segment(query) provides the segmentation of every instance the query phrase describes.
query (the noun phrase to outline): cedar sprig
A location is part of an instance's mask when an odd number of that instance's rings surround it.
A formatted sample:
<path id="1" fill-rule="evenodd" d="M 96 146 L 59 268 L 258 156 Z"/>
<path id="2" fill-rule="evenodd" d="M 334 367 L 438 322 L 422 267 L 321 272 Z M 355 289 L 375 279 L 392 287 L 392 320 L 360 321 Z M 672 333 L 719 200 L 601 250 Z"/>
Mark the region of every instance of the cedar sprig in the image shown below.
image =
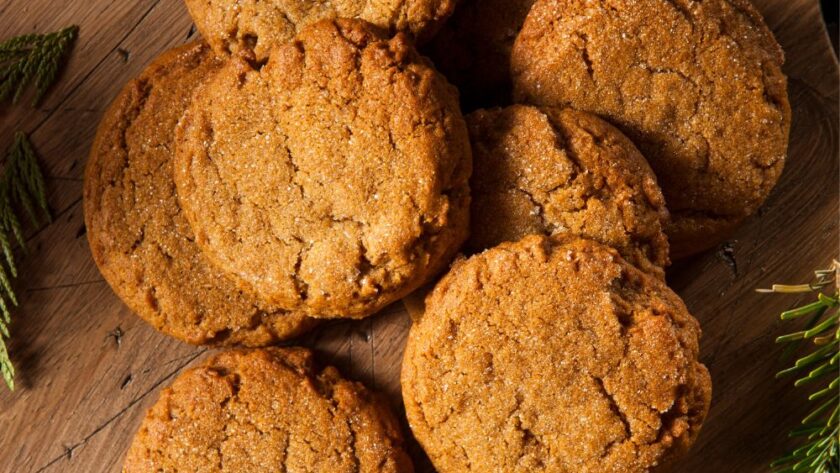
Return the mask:
<path id="1" fill-rule="evenodd" d="M 18 304 L 11 280 L 17 276 L 13 247 L 15 243 L 25 252 L 25 243 L 19 215 L 21 210 L 26 213 L 33 225 L 37 225 L 44 215 L 49 220 L 44 180 L 34 152 L 25 134 L 18 131 L 6 155 L 3 169 L 0 173 L 0 282 L 0 373 L 10 389 L 14 389 L 14 369 L 5 342 L 10 336 L 9 326 L 11 322 L 10 307 Z M 27 88 L 34 85 L 35 90 L 33 106 L 37 104 L 56 79 L 60 68 L 78 35 L 78 26 L 74 25 L 52 33 L 22 35 L 0 42 L 0 103 L 10 99 L 15 104 Z"/>
<path id="2" fill-rule="evenodd" d="M 17 269 L 14 256 L 13 247 L 15 241 L 22 250 L 26 249 L 20 215 L 21 210 L 26 213 L 31 223 L 37 227 L 43 220 L 50 221 L 50 215 L 47 202 L 44 179 L 39 167 L 36 155 L 25 133 L 18 132 L 5 158 L 5 163 L 0 180 L 0 249 L 4 255 L 0 263 L 0 371 L 9 389 L 14 390 L 14 376 L 15 372 L 4 340 L 10 337 L 9 326 L 11 320 L 9 307 L 18 305 L 11 279 L 17 277 Z"/>
<path id="3" fill-rule="evenodd" d="M 28 86 L 34 82 L 36 91 L 33 106 L 38 103 L 55 80 L 63 60 L 77 37 L 79 28 L 75 25 L 54 32 L 45 34 L 28 34 L 15 37 L 0 43 L 0 103 L 10 98 L 15 104 Z"/>
<path id="4" fill-rule="evenodd" d="M 791 431 L 790 436 L 802 439 L 802 445 L 770 465 L 775 473 L 835 473 L 840 471 L 840 361 L 840 276 L 840 262 L 834 261 L 830 269 L 815 271 L 815 280 L 808 284 L 796 285 L 775 285 L 770 289 L 763 289 L 758 292 L 783 293 L 799 293 L 816 292 L 816 301 L 782 313 L 781 319 L 787 321 L 811 316 L 803 329 L 777 338 L 777 343 L 789 344 L 786 353 L 793 353 L 801 350 L 805 353 L 793 366 L 777 373 L 777 378 L 796 374 L 800 377 L 793 383 L 797 388 L 804 385 L 815 386 L 808 399 L 815 406 L 803 420 L 801 426 Z"/>

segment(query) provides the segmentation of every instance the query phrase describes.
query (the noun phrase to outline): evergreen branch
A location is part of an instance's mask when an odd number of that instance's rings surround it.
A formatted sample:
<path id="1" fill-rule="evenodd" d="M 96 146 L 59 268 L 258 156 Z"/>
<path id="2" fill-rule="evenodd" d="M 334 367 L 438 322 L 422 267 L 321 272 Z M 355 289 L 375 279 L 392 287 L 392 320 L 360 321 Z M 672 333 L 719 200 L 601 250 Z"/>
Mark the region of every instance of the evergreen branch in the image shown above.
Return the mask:
<path id="1" fill-rule="evenodd" d="M 78 35 L 78 26 L 74 25 L 52 33 L 44 34 L 29 34 L 15 37 L 0 43 L 0 103 L 10 98 L 15 104 L 29 85 L 34 85 L 36 90 L 33 106 L 38 103 L 55 80 L 63 61 Z"/>
<path id="2" fill-rule="evenodd" d="M 10 336 L 9 327 L 11 323 L 10 307 L 19 304 L 11 282 L 18 274 L 13 250 L 15 242 L 25 252 L 25 241 L 19 214 L 21 210 L 26 213 L 30 222 L 37 227 L 45 216 L 48 223 L 51 219 L 46 198 L 46 188 L 36 155 L 25 134 L 18 131 L 5 157 L 5 165 L 0 176 L 0 275 L 0 372 L 9 389 L 13 390 L 15 371 L 5 342 Z M 31 86 L 35 89 L 33 106 L 37 105 L 56 79 L 62 64 L 78 36 L 79 27 L 75 25 L 51 33 L 22 35 L 0 42 L 0 104 L 10 98 L 14 104 L 18 101 L 26 89 Z"/>
<path id="3" fill-rule="evenodd" d="M 794 383 L 796 387 L 811 383 L 822 382 L 807 399 L 815 405 L 802 421 L 802 426 L 792 431 L 789 436 L 804 438 L 804 444 L 770 465 L 775 473 L 835 473 L 840 471 L 840 390 L 840 308 L 840 262 L 834 261 L 830 269 L 815 271 L 815 280 L 808 284 L 798 285 L 775 285 L 770 289 L 762 289 L 758 292 L 777 293 L 800 293 L 817 291 L 817 301 L 782 313 L 781 320 L 793 320 L 811 314 L 810 320 L 802 330 L 778 337 L 776 342 L 790 344 L 786 352 L 796 351 L 804 344 L 810 347 L 810 352 L 798 359 L 792 366 L 777 373 L 777 379 L 796 373 L 800 376 Z M 831 285 L 830 294 L 823 292 Z"/>
<path id="4" fill-rule="evenodd" d="M 14 258 L 12 237 L 24 251 L 25 243 L 21 222 L 18 216 L 19 210 L 23 208 L 34 225 L 38 225 L 42 219 L 38 215 L 44 215 L 49 221 L 49 210 L 47 204 L 44 179 L 38 164 L 36 155 L 24 133 L 18 132 L 5 158 L 5 166 L 0 177 L 0 247 L 4 256 L 5 265 L 0 261 L 0 371 L 9 389 L 14 389 L 14 369 L 4 340 L 10 338 L 9 327 L 11 320 L 9 306 L 17 306 L 18 302 L 10 279 L 17 276 L 17 269 Z M 4 50 L 0 44 L 0 54 Z"/>

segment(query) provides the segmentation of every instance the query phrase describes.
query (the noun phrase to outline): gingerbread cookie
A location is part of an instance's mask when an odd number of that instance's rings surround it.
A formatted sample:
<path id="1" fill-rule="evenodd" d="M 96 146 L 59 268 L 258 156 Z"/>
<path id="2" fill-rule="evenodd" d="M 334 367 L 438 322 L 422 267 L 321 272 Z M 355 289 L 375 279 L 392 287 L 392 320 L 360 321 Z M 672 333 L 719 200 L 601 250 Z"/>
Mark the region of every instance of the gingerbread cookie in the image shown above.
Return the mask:
<path id="1" fill-rule="evenodd" d="M 415 50 L 403 34 L 388 40 L 363 21 L 351 20 L 322 21 L 303 30 L 294 42 L 276 49 L 264 66 L 242 57 L 234 58 L 200 88 L 182 121 L 177 142 L 175 178 L 182 207 L 196 234 L 196 241 L 210 259 L 247 289 L 268 301 L 317 316 L 365 317 L 417 288 L 447 265 L 467 236 L 471 156 L 466 127 L 457 104 L 457 92 Z"/>
<path id="2" fill-rule="evenodd" d="M 238 291 L 235 284 L 209 263 L 194 243 L 194 236 L 178 204 L 172 172 L 174 130 L 197 84 L 222 66 L 205 43 L 193 43 L 167 52 L 157 59 L 136 79 L 128 83 L 104 115 L 90 154 L 84 182 L 84 204 L 87 235 L 93 257 L 106 280 L 131 309 L 157 329 L 182 340 L 196 344 L 214 343 L 263 345 L 294 337 L 313 325 L 313 321 L 299 312 L 289 312 Z"/>
<path id="3" fill-rule="evenodd" d="M 401 382 L 408 419 L 415 436 L 440 472 L 639 472 L 660 471 L 681 456 L 695 440 L 710 405 L 711 387 L 708 371 L 697 359 L 700 328 L 679 297 L 663 283 L 624 261 L 615 250 L 590 240 L 533 235 L 513 243 L 506 243 L 456 264 L 426 300 L 425 312 L 412 326 L 405 351 Z"/>
<path id="4" fill-rule="evenodd" d="M 412 464 L 404 450 L 398 423 L 385 403 L 359 383 L 344 380 L 334 368 L 317 369 L 308 350 L 296 348 L 249 350 L 237 350 L 218 354 L 199 367 L 186 371 L 162 392 L 157 402 L 149 411 L 136 435 L 125 460 L 124 473 L 168 472 L 251 473 L 286 471 L 349 473 L 353 472 L 386 473 L 413 472 Z"/>
<path id="5" fill-rule="evenodd" d="M 668 265 L 668 244 L 663 228 L 668 224 L 668 213 L 654 175 L 647 163 L 629 139 L 616 129 L 593 115 L 568 109 L 516 105 L 503 109 L 478 110 L 467 117 L 474 159 L 474 169 L 471 181 L 471 235 L 466 245 L 469 252 L 477 252 L 507 241 L 516 241 L 529 234 L 568 234 L 586 237 L 612 246 L 637 267 L 664 279 L 664 267 Z"/>
<path id="6" fill-rule="evenodd" d="M 404 0 L 397 2 L 386 2 L 371 0 L 322 0 L 316 1 L 282 0 L 186 0 L 186 5 L 199 31 L 220 56 L 245 50 L 253 51 L 258 59 L 268 58 L 271 49 L 289 41 L 306 26 L 322 20 L 339 18 L 358 19 L 367 21 L 389 34 L 404 32 L 421 41 L 429 39 L 455 8 L 456 0 Z"/>
<path id="7" fill-rule="evenodd" d="M 758 209 L 777 182 L 785 162 L 791 118 L 785 76 L 782 72 L 783 52 L 761 17 L 748 0 L 711 0 L 702 2 L 661 0 L 575 2 L 566 0 L 539 0 L 534 4 L 515 43 L 511 57 L 515 100 L 538 105 L 568 106 L 598 114 L 617 126 L 635 142 L 657 175 L 673 220 L 667 231 L 675 258 L 709 248 L 725 238 L 743 219 Z"/>

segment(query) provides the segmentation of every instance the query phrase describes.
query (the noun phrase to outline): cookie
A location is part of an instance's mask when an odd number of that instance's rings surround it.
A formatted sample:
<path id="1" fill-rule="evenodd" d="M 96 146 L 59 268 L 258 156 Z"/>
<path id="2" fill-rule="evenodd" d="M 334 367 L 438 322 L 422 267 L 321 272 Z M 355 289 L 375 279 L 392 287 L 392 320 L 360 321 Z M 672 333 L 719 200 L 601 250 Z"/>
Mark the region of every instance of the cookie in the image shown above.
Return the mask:
<path id="1" fill-rule="evenodd" d="M 249 49 L 261 60 L 269 57 L 271 49 L 289 41 L 306 26 L 322 20 L 341 18 L 365 20 L 390 34 L 402 31 L 421 41 L 431 38 L 445 19 L 451 14 L 455 7 L 456 0 L 407 0 L 386 2 L 373 0 L 320 0 L 316 1 L 282 0 L 186 0 L 185 2 L 198 30 L 220 56 Z"/>
<path id="2" fill-rule="evenodd" d="M 314 324 L 301 313 L 289 312 L 264 303 L 237 290 L 236 285 L 208 263 L 195 244 L 193 234 L 179 207 L 172 175 L 174 127 L 187 106 L 191 92 L 206 76 L 222 66 L 205 44 L 193 43 L 167 52 L 157 59 L 136 79 L 128 83 L 104 115 L 91 150 L 84 181 L 84 207 L 87 236 L 93 257 L 105 279 L 130 308 L 157 329 L 193 344 L 224 343 L 263 345 L 296 336 Z"/>
<path id="3" fill-rule="evenodd" d="M 507 241 L 516 241 L 529 234 L 568 234 L 586 237 L 616 248 L 628 260 L 640 268 L 664 279 L 663 268 L 669 264 L 667 238 L 662 230 L 668 221 L 668 213 L 654 175 L 644 158 L 627 138 L 615 128 L 593 115 L 568 109 L 516 105 L 501 109 L 479 110 L 467 116 L 474 162 L 470 185 L 472 193 L 471 214 L 471 234 L 466 246 L 471 254 Z"/>
<path id="4" fill-rule="evenodd" d="M 201 366 L 181 373 L 171 386 L 163 390 L 157 402 L 148 412 L 131 445 L 124 464 L 124 473 L 169 472 L 271 472 L 284 471 L 307 472 L 413 472 L 413 467 L 403 448 L 403 440 L 396 420 L 384 402 L 359 383 L 344 380 L 334 368 L 318 369 L 309 350 L 297 348 L 271 348 L 252 350 L 235 350 L 216 355 Z"/>
<path id="5" fill-rule="evenodd" d="M 456 264 L 427 298 L 424 315 L 412 325 L 405 352 L 401 377 L 404 401 L 411 428 L 439 472 L 639 472 L 658 471 L 679 458 L 695 440 L 710 405 L 711 383 L 707 369 L 697 361 L 700 328 L 679 297 L 663 283 L 624 261 L 615 250 L 590 240 L 532 235 L 514 243 L 506 243 Z"/>
<path id="6" fill-rule="evenodd" d="M 620 128 L 635 142 L 658 176 L 673 222 L 667 229 L 674 258 L 706 249 L 725 239 L 743 219 L 758 209 L 775 185 L 783 169 L 787 149 L 791 113 L 782 66 L 783 52 L 761 17 L 748 0 L 713 0 L 698 2 L 683 0 L 623 0 L 612 2 L 581 2 L 562 0 L 540 0 L 535 3 L 515 44 L 511 56 L 515 101 L 533 104 L 567 106 L 598 114 Z"/>
<path id="7" fill-rule="evenodd" d="M 458 107 L 456 91 L 416 51 L 403 33 L 387 40 L 366 23 L 355 20 L 335 20 L 308 26 L 292 43 L 274 50 L 264 67 L 241 57 L 234 58 L 199 89 L 178 130 L 175 176 L 180 201 L 202 250 L 217 266 L 237 279 L 244 289 L 291 310 L 304 310 L 316 317 L 365 317 L 411 292 L 444 267 L 466 238 L 469 206 L 470 147 L 465 123 Z"/>
<path id="8" fill-rule="evenodd" d="M 439 70 L 461 91 L 463 107 L 468 110 L 484 107 L 506 105 L 511 102 L 510 56 L 514 41 L 531 7 L 535 0 L 462 0 L 451 17 L 424 49 Z"/>

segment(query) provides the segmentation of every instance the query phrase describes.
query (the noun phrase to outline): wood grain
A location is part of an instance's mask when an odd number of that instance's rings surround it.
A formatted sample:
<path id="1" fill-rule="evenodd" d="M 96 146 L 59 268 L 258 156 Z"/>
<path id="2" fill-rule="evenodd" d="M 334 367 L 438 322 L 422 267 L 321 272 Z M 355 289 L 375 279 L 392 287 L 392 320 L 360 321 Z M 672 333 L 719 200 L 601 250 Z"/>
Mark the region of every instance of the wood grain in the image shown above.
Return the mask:
<path id="1" fill-rule="evenodd" d="M 157 333 L 127 310 L 101 278 L 89 255 L 81 211 L 81 179 L 88 149 L 102 112 L 126 81 L 135 76 L 160 52 L 191 39 L 195 34 L 181 0 L 90 0 L 58 3 L 48 0 L 5 0 L 0 3 L 0 38 L 28 32 L 47 32 L 75 22 L 81 26 L 80 38 L 61 80 L 39 107 L 0 105 L 0 149 L 6 149 L 14 130 L 26 130 L 43 158 L 55 220 L 51 225 L 29 232 L 29 255 L 23 258 L 22 277 L 17 283 L 22 305 L 16 310 L 11 351 L 19 372 L 17 389 L 13 394 L 0 389 L 0 472 L 116 472 L 145 410 L 155 401 L 158 391 L 183 369 L 208 355 L 209 349 L 189 346 Z M 732 238 L 735 268 L 715 250 L 674 265 L 667 278 L 701 322 L 704 330 L 702 357 L 712 372 L 715 390 L 712 411 L 696 446 L 680 471 L 691 473 L 718 471 L 764 472 L 769 461 L 786 447 L 785 431 L 803 415 L 802 394 L 772 376 L 782 365 L 773 338 L 786 330 L 775 314 L 802 301 L 799 297 L 762 296 L 752 290 L 775 282 L 808 280 L 813 269 L 826 266 L 839 253 L 838 138 L 838 65 L 821 22 L 817 0 L 763 0 L 757 2 L 785 50 L 794 115 L 789 158 L 782 180 L 761 212 L 747 222 Z M 396 409 L 401 410 L 398 375 L 403 346 L 410 319 L 402 304 L 395 304 L 367 321 L 329 323 L 299 342 L 316 349 L 322 360 L 386 393 Z M 419 451 L 414 448 L 420 472 L 430 469 Z"/>

